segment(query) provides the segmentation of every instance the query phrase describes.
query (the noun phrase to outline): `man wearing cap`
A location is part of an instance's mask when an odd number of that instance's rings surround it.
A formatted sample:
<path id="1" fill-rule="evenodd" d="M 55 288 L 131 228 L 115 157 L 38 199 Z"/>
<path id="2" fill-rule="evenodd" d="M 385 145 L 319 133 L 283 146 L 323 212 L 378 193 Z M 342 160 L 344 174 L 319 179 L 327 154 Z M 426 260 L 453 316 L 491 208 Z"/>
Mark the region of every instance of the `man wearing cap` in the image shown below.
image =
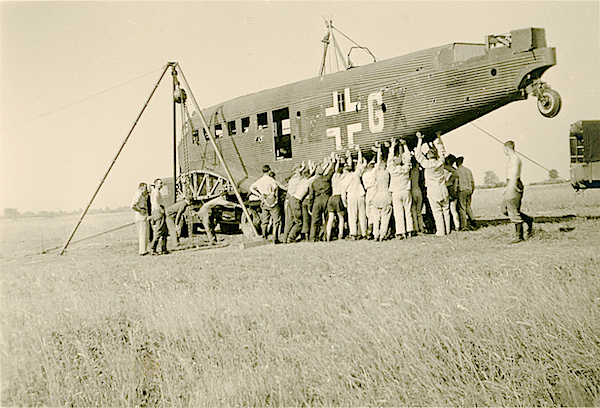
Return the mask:
<path id="1" fill-rule="evenodd" d="M 263 237 L 267 240 L 269 222 L 272 221 L 273 229 L 273 238 L 275 243 L 279 243 L 279 236 L 282 218 L 281 211 L 278 200 L 278 191 L 279 185 L 275 179 L 270 176 L 271 169 L 269 165 L 263 165 L 263 176 L 250 186 L 249 191 L 253 194 L 258 197 L 261 203 L 261 229 Z"/>
<path id="2" fill-rule="evenodd" d="M 504 153 L 508 156 L 507 169 L 507 185 L 504 191 L 503 196 L 502 208 L 504 213 L 509 216 L 511 222 L 515 224 L 515 240 L 511 243 L 517 243 L 524 240 L 523 222 L 528 225 L 528 237 L 532 235 L 533 218 L 521 212 L 521 204 L 524 188 L 523 184 L 520 178 L 522 163 L 515 150 L 515 143 L 511 140 L 504 143 Z"/>

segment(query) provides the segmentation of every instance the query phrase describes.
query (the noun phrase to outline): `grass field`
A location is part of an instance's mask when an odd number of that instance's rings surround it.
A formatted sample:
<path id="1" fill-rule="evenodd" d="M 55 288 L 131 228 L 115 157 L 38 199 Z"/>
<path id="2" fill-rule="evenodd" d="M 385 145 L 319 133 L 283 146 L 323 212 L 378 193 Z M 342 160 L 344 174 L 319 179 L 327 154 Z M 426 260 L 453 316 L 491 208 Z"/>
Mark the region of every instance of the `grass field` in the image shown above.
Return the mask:
<path id="1" fill-rule="evenodd" d="M 405 241 L 346 241 L 260 246 L 243 250 L 234 245 L 220 249 L 179 251 L 160 257 L 137 257 L 136 237 L 131 227 L 75 244 L 61 257 L 54 251 L 41 256 L 37 234 L 44 234 L 47 247 L 63 244 L 76 220 L 2 220 L 2 366 L 1 406 L 233 406 L 237 405 L 280 406 L 532 406 L 537 405 L 600 406 L 600 197 L 595 191 L 579 197 L 558 186 L 527 188 L 523 207 L 534 216 L 555 216 L 559 222 L 537 224 L 534 236 L 522 244 L 510 245 L 512 226 L 499 224 L 443 237 L 421 236 Z M 495 219 L 501 190 L 479 190 L 474 197 L 474 210 L 483 219 Z M 83 236 L 125 224 L 132 214 L 98 214 L 88 219 Z M 233 243 L 242 237 L 227 237 Z"/>

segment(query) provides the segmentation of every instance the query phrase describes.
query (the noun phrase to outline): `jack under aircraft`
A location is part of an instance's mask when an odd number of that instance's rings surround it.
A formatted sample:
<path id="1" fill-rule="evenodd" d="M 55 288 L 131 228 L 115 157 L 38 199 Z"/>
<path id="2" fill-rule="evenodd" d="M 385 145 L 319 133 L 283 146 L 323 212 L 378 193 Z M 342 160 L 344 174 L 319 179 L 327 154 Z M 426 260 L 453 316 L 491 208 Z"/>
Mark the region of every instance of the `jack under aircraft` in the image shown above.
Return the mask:
<path id="1" fill-rule="evenodd" d="M 223 189 L 232 189 L 228 172 L 243 195 L 247 195 L 249 186 L 262 175 L 263 165 L 268 164 L 280 182 L 285 182 L 292 174 L 294 166 L 308 160 L 319 161 L 336 150 L 341 156 L 358 145 L 366 157 L 372 153 L 371 147 L 393 137 L 406 139 L 409 145 L 414 144 L 416 132 L 421 131 L 429 141 L 512 102 L 524 100 L 530 95 L 536 97 L 538 110 L 543 116 L 551 118 L 557 115 L 561 107 L 561 96 L 541 80 L 542 74 L 556 63 L 556 50 L 546 45 L 545 30 L 541 28 L 516 29 L 507 34 L 486 36 L 484 43 L 451 43 L 356 67 L 350 64 L 340 72 L 325 74 L 309 79 L 239 97 L 202 110 L 202 116 L 195 112 L 185 121 L 178 149 L 179 166 L 178 189 L 180 193 L 192 194 L 195 204 L 190 210 L 218 194 Z M 333 27 L 329 21 L 323 58 L 324 62 Z M 239 224 L 238 220 L 224 216 L 222 226 Z M 193 224 L 200 222 L 192 217 L 187 220 Z"/>

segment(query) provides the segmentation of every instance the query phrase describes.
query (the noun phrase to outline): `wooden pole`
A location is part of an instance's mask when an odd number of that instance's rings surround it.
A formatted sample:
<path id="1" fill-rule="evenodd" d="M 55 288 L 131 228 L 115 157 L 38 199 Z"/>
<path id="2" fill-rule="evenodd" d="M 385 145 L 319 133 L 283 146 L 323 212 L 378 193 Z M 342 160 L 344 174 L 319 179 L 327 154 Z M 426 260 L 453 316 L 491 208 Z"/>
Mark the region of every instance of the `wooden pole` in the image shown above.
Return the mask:
<path id="1" fill-rule="evenodd" d="M 173 81 L 173 194 L 173 203 L 177 202 L 177 197 L 176 193 L 177 189 L 177 158 L 176 121 L 176 111 L 177 101 L 175 100 L 176 82 L 176 75 L 175 67 L 176 66 L 172 65 Z"/>
<path id="2" fill-rule="evenodd" d="M 60 254 L 63 255 L 66 249 L 76 232 L 83 219 L 91 206 L 92 203 L 115 163 L 132 133 L 138 122 L 159 85 L 163 77 L 167 70 L 173 63 L 168 63 L 164 68 L 161 74 L 159 79 L 154 87 L 147 100 L 140 112 L 132 127 L 127 135 L 113 160 L 99 184 L 91 199 L 78 221 L 69 237 L 65 243 Z"/>
<path id="3" fill-rule="evenodd" d="M 201 109 L 200 108 L 180 66 L 176 63 L 184 83 L 190 94 L 190 96 L 195 108 L 198 112 L 202 121 L 203 125 L 206 130 L 212 145 L 217 156 L 226 173 L 227 176 L 232 186 L 239 203 L 242 207 L 244 213 L 252 228 L 255 237 L 259 236 L 255 226 L 240 194 L 234 179 L 216 143 L 211 130 L 208 125 Z"/>

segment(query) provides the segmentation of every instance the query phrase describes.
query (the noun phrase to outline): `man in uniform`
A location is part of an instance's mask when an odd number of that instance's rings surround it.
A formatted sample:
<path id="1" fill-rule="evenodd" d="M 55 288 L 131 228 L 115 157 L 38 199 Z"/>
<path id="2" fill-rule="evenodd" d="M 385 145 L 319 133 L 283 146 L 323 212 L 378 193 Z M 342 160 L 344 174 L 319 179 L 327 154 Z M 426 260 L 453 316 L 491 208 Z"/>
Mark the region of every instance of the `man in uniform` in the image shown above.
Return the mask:
<path id="1" fill-rule="evenodd" d="M 528 225 L 528 238 L 532 233 L 533 218 L 521 212 L 521 203 L 524 187 L 520 178 L 522 164 L 521 160 L 514 149 L 515 145 L 514 141 L 507 141 L 504 145 L 504 153 L 508 156 L 507 169 L 507 185 L 504 191 L 503 196 L 502 208 L 504 213 L 509 216 L 511 222 L 515 224 L 515 240 L 511 243 L 517 243 L 524 240 L 523 222 Z"/>
<path id="2" fill-rule="evenodd" d="M 149 218 L 151 206 L 150 201 L 150 196 L 148 192 L 147 183 L 141 182 L 134 196 L 131 204 L 131 208 L 136 211 L 135 218 L 136 227 L 138 232 L 139 248 L 139 255 L 144 256 L 148 254 L 147 247 L 150 236 L 150 223 Z"/>

